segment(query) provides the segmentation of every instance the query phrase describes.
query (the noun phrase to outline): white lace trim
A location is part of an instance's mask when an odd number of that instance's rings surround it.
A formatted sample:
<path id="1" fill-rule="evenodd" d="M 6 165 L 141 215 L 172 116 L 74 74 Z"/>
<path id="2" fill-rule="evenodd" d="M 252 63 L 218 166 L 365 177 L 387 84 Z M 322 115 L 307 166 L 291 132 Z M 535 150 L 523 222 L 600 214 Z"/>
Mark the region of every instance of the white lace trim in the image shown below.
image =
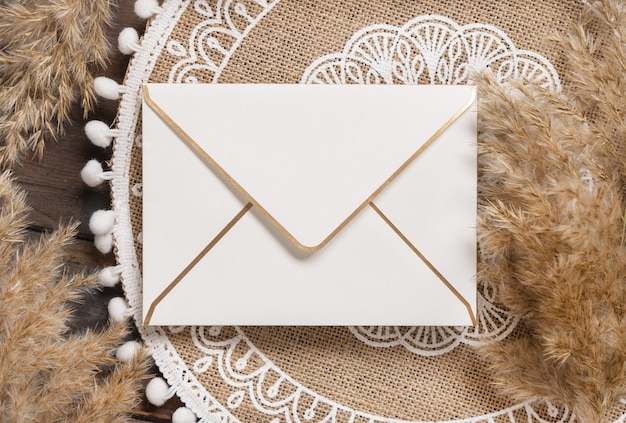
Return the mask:
<path id="1" fill-rule="evenodd" d="M 472 346 L 482 342 L 505 339 L 518 324 L 518 319 L 506 310 L 495 303 L 496 288 L 491 286 L 482 286 L 477 295 L 477 325 L 472 327 L 426 327 L 422 326 L 404 327 L 380 326 L 350 326 L 349 330 L 359 340 L 372 347 L 379 348 L 389 348 L 397 346 L 402 346 L 413 353 L 424 356 L 435 356 L 447 353 L 463 343 Z"/>
<path id="2" fill-rule="evenodd" d="M 243 3 L 231 0 L 219 1 L 214 9 L 204 0 L 194 0 L 194 11 L 207 18 L 194 28 L 189 38 L 189 45 L 187 49 L 177 40 L 170 40 L 166 46 L 167 52 L 173 56 L 183 58 L 172 67 L 167 82 L 175 82 L 196 83 L 198 78 L 189 74 L 194 71 L 209 75 L 212 83 L 217 81 L 232 55 L 252 28 L 277 4 L 279 0 L 254 0 L 255 3 L 262 7 L 261 12 L 254 16 L 250 14 Z M 232 18 L 232 12 L 244 18 L 248 25 L 243 26 L 236 24 Z M 231 42 L 229 48 L 225 48 L 218 39 L 218 33 L 220 38 L 228 38 Z"/>
<path id="3" fill-rule="evenodd" d="M 307 388 L 277 367 L 259 350 L 253 345 L 240 328 L 232 327 L 237 334 L 229 338 L 220 337 L 224 331 L 222 327 L 217 326 L 209 327 L 190 327 L 193 343 L 204 355 L 193 364 L 192 371 L 198 374 L 204 373 L 212 366 L 217 366 L 220 375 L 233 389 L 227 400 L 227 407 L 231 410 L 236 410 L 247 395 L 258 411 L 268 416 L 284 416 L 286 421 L 291 422 L 315 421 L 322 423 L 334 423 L 340 414 L 347 421 L 364 420 L 370 423 L 424 423 L 426 422 L 392 419 L 378 416 L 352 409 L 322 396 Z M 464 419 L 441 421 L 441 423 L 492 423 L 499 418 L 504 418 L 511 422 L 522 421 L 542 423 L 561 423 L 574 421 L 574 416 L 567 407 L 559 406 L 543 401 L 528 401 L 496 412 Z M 545 407 L 551 420 L 544 420 L 534 408 Z M 299 415 L 299 404 L 312 404 Z M 169 329 L 178 332 L 183 328 L 177 327 Z M 280 423 L 280 419 L 276 418 L 269 423 Z M 281 397 L 277 397 L 280 391 L 288 393 Z M 275 381 L 269 387 L 266 379 Z M 264 364 L 248 365 L 259 361 Z M 520 419 L 520 412 L 524 413 L 524 417 Z M 321 414 L 319 410 L 328 410 Z"/>
<path id="4" fill-rule="evenodd" d="M 142 336 L 163 374 L 185 404 L 204 422 L 240 422 L 230 411 L 236 410 L 247 396 L 270 423 L 279 422 L 278 414 L 288 421 L 314 420 L 332 423 L 339 412 L 366 419 L 371 423 L 400 422 L 351 409 L 321 396 L 305 387 L 278 368 L 253 345 L 239 328 L 234 328 L 236 336 L 215 342 L 223 331 L 219 327 L 190 327 L 194 345 L 205 355 L 189 369 L 171 344 L 164 328 L 141 326 L 141 277 L 135 251 L 135 238 L 141 234 L 133 234 L 129 206 L 129 175 L 132 147 L 141 148 L 141 139 L 134 136 L 141 106 L 140 87 L 149 78 L 157 58 L 165 47 L 166 53 L 181 58 L 169 75 L 169 81 L 194 82 L 192 71 L 209 72 L 214 83 L 247 33 L 280 1 L 255 0 L 263 12 L 253 17 L 234 0 L 219 0 L 212 9 L 205 0 L 194 0 L 194 10 L 208 18 L 195 28 L 186 50 L 181 43 L 167 40 L 177 22 L 192 0 L 170 0 L 165 3 L 144 37 L 142 47 L 132 60 L 126 82 L 127 89 L 121 100 L 118 128 L 121 133 L 114 144 L 112 195 L 118 221 L 114 234 L 125 292 Z M 560 86 L 554 68 L 542 57 L 534 53 L 516 49 L 510 39 L 498 29 L 485 25 L 459 26 L 447 18 L 436 16 L 422 16 L 400 28 L 383 25 L 372 26 L 359 31 L 347 44 L 343 52 L 322 57 L 310 66 L 301 82 L 328 83 L 416 82 L 425 72 L 433 83 L 467 83 L 469 67 L 459 63 L 455 49 L 463 48 L 473 67 L 496 66 L 496 74 L 503 78 L 509 75 L 523 75 L 557 90 Z M 479 329 L 498 340 L 508 335 L 517 322 L 493 303 L 494 288 L 484 286 L 481 296 L 480 329 L 452 328 L 425 328 L 351 327 L 352 334 L 373 347 L 400 345 L 420 355 L 437 355 L 451 350 L 461 343 L 470 344 L 477 342 Z M 519 420 L 544 422 L 535 410 L 538 405 L 546 408 L 553 422 L 573 421 L 574 417 L 567 409 L 552 405 L 526 402 L 498 412 L 454 421 L 459 422 L 492 422 L 499 417 L 514 422 L 522 411 L 524 416 Z M 195 377 L 212 367 L 216 365 L 222 377 L 233 389 L 225 404 L 220 404 Z M 236 40 L 229 50 L 211 40 L 210 33 L 223 31 Z M 228 18 L 231 8 L 250 23 L 244 28 L 239 28 Z M 276 399 L 281 383 L 293 387 L 293 393 L 282 399 Z M 303 416 L 297 415 L 297 404 L 305 398 L 312 403 Z M 264 380 L 271 371 L 279 376 L 276 383 L 264 390 Z M 331 412 L 324 416 L 315 415 L 319 404 L 329 405 Z M 259 358 L 263 364 L 248 370 L 251 356 Z M 236 356 L 234 348 L 243 344 L 247 352 L 242 356 Z M 172 334 L 185 328 L 167 328 Z M 221 54 L 221 60 L 213 60 L 216 54 Z M 617 421 L 625 421 L 626 414 Z M 212 50 L 209 54 L 203 45 Z"/>
<path id="5" fill-rule="evenodd" d="M 551 63 L 544 57 L 531 51 L 518 50 L 510 38 L 502 31 L 490 25 L 476 24 L 461 26 L 446 17 L 431 15 L 416 17 L 402 27 L 387 25 L 372 25 L 357 32 L 346 44 L 342 52 L 326 55 L 315 61 L 304 73 L 301 82 L 306 83 L 337 84 L 355 83 L 359 84 L 382 83 L 390 84 L 395 83 L 415 84 L 425 75 L 429 84 L 465 84 L 470 82 L 471 72 L 490 68 L 500 82 L 512 78 L 523 78 L 535 84 L 555 90 L 560 90 L 560 82 L 556 71 Z"/>
<path id="6" fill-rule="evenodd" d="M 141 146 L 141 139 L 135 140 L 135 132 L 141 108 L 141 85 L 148 80 L 156 61 L 167 39 L 191 0 L 172 0 L 163 4 L 161 13 L 155 17 L 149 29 L 144 36 L 141 49 L 135 54 L 130 64 L 125 84 L 128 88 L 120 100 L 118 127 L 120 134 L 116 139 L 113 155 L 112 171 L 114 176 L 111 185 L 113 204 L 117 217 L 117 224 L 114 231 L 115 242 L 117 249 L 117 258 L 122 269 L 121 276 L 126 297 L 131 309 L 137 310 L 134 317 L 142 337 L 149 348 L 155 361 L 170 385 L 176 388 L 176 393 L 181 399 L 199 418 L 199 422 L 206 423 L 218 421 L 239 421 L 210 395 L 187 368 L 161 328 L 141 326 L 142 306 L 141 277 L 135 249 L 135 236 L 132 229 L 129 202 L 129 176 L 132 148 Z"/>

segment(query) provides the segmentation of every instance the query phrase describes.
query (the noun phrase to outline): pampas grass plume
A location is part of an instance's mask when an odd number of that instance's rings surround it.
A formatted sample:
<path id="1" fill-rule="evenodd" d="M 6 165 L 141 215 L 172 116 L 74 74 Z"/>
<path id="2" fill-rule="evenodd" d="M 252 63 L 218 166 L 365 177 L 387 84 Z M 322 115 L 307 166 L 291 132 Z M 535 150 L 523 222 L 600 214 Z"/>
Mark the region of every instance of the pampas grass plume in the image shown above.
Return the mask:
<path id="1" fill-rule="evenodd" d="M 479 241 L 481 256 L 479 278 L 498 289 L 498 299 L 523 321 L 525 331 L 502 342 L 487 343 L 478 349 L 490 363 L 496 387 L 518 400 L 544 399 L 568 405 L 583 422 L 606 422 L 607 411 L 626 396 L 626 251 L 623 238 L 626 171 L 626 128 L 625 124 L 626 60 L 622 46 L 626 32 L 626 16 L 623 4 L 613 0 L 597 1 L 570 33 L 557 37 L 571 61 L 574 77 L 563 93 L 556 94 L 518 80 L 501 87 L 489 73 L 478 77 L 480 97 L 479 112 Z M 591 36 L 588 27 L 596 22 L 604 26 L 599 37 Z"/>
<path id="2" fill-rule="evenodd" d="M 28 209 L 23 194 L 17 187 L 8 173 L 0 174 L 0 421 L 7 422 L 33 421 L 42 422 L 70 421 L 101 422 L 125 422 L 141 397 L 142 384 L 149 374 L 149 362 L 143 349 L 134 348 L 135 356 L 125 355 L 126 362 L 120 363 L 114 356 L 115 351 L 127 338 L 130 330 L 125 322 L 113 322 L 99 331 L 89 330 L 82 333 L 71 333 L 69 325 L 72 318 L 71 304 L 79 301 L 86 291 L 99 287 L 97 274 L 79 274 L 71 275 L 64 270 L 65 248 L 72 240 L 75 234 L 76 225 L 66 225 L 34 242 L 28 240 L 25 221 Z"/>
<path id="3" fill-rule="evenodd" d="M 106 28 L 111 24 L 113 3 L 109 0 L 96 1 L 88 0 L 27 0 L 16 2 L 0 2 L 0 167 L 10 166 L 19 161 L 23 153 L 29 150 L 38 156 L 42 155 L 45 142 L 56 139 L 63 134 L 73 103 L 80 102 L 85 117 L 93 107 L 96 99 L 92 73 L 96 67 L 105 65 L 108 59 L 110 44 L 106 35 Z"/>

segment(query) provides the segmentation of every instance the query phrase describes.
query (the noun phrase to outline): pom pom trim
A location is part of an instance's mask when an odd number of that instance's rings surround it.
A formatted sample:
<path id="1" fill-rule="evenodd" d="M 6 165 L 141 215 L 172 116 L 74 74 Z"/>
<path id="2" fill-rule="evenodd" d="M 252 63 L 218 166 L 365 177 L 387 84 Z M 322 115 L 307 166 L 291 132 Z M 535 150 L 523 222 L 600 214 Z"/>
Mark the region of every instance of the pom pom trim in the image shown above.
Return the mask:
<path id="1" fill-rule="evenodd" d="M 118 37 L 118 48 L 122 54 L 130 55 L 138 51 L 141 47 L 139 43 L 139 36 L 136 30 L 132 27 L 128 27 L 123 29 L 120 33 Z"/>

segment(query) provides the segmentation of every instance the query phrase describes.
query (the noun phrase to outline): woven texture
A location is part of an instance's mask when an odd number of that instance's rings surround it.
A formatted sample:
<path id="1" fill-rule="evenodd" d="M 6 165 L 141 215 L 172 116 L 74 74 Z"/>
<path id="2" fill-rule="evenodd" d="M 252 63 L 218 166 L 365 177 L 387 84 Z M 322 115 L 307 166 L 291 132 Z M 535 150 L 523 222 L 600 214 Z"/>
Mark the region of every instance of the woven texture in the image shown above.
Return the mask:
<path id="1" fill-rule="evenodd" d="M 468 68 L 488 67 L 503 78 L 520 75 L 555 90 L 567 83 L 569 72 L 557 47 L 547 39 L 556 30 L 563 31 L 584 7 L 579 1 L 552 0 L 533 2 L 519 0 L 462 2 L 458 1 L 269 1 L 213 2 L 199 0 L 166 2 L 147 32 L 141 50 L 134 58 L 125 84 L 130 90 L 122 99 L 119 126 L 124 135 L 117 139 L 114 156 L 113 206 L 122 215 L 115 235 L 126 295 L 132 307 L 141 307 L 141 141 L 139 87 L 142 82 L 273 83 L 468 83 Z M 537 417 L 549 421 L 568 421 L 573 418 L 567 409 L 540 401 L 519 405 L 501 396 L 490 383 L 488 370 L 471 348 L 482 336 L 498 339 L 517 336 L 523 330 L 515 319 L 493 302 L 494 287 L 480 286 L 481 321 L 477 328 L 303 327 L 142 327 L 141 331 L 163 373 L 181 397 L 203 421 L 279 422 L 302 421 L 356 422 L 419 421 L 528 421 Z M 237 308 L 237 299 L 206 298 L 208 308 L 213 301 L 227 301 Z M 438 39 L 458 38 L 460 43 L 438 43 Z M 623 410 L 614 411 L 617 419 Z"/>

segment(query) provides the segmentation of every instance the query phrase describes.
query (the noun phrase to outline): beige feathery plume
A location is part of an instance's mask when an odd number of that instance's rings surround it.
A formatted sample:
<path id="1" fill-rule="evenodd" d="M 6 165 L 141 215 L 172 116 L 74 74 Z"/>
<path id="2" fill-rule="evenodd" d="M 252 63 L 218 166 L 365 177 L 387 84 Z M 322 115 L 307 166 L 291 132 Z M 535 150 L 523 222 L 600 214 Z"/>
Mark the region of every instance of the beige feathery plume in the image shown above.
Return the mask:
<path id="1" fill-rule="evenodd" d="M 64 271 L 64 249 L 73 239 L 76 226 L 65 226 L 35 242 L 27 241 L 25 218 L 27 211 L 23 193 L 15 185 L 8 174 L 0 174 L 0 421 L 66 422 L 70 421 L 109 422 L 125 421 L 141 397 L 143 382 L 148 376 L 149 366 L 145 351 L 140 352 L 130 363 L 119 363 L 114 356 L 115 349 L 123 343 L 129 332 L 126 323 L 112 323 L 102 330 L 68 334 L 68 326 L 72 312 L 70 303 L 78 301 L 85 290 L 97 288 L 95 275 L 70 275 Z"/>
<path id="2" fill-rule="evenodd" d="M 94 90 L 92 73 L 95 67 L 105 65 L 108 57 L 109 45 L 105 31 L 111 21 L 113 2 L 109 0 L 32 0 L 17 2 L 0 2 L 0 167 L 9 166 L 19 160 L 22 153 L 29 150 L 41 157 L 46 140 L 55 140 L 62 134 L 67 123 L 72 105 L 77 101 L 81 103 L 85 117 L 93 107 L 96 98 Z"/>
<path id="3" fill-rule="evenodd" d="M 542 398 L 569 405 L 583 422 L 605 422 L 607 411 L 626 395 L 626 249 L 623 238 L 626 135 L 624 97 L 626 85 L 626 63 L 621 36 L 626 30 L 626 12 L 620 1 L 597 2 L 572 33 L 559 38 L 574 70 L 574 80 L 558 95 L 518 81 L 500 87 L 489 74 L 479 77 L 480 102 L 479 143 L 479 240 L 481 255 L 479 278 L 499 288 L 499 300 L 521 318 L 526 330 L 517 337 L 483 346 L 480 350 L 491 364 L 496 386 L 519 400 Z M 609 31 L 594 39 L 586 29 L 599 18 Z"/>

